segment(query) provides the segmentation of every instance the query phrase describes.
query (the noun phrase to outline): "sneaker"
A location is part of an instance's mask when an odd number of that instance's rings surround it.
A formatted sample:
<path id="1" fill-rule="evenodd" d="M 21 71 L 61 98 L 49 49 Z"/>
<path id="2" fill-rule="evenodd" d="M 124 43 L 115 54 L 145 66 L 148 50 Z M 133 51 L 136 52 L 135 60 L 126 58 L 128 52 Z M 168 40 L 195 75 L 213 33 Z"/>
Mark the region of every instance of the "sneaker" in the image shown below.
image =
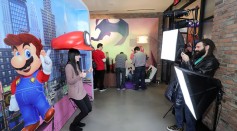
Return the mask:
<path id="1" fill-rule="evenodd" d="M 102 88 L 104 89 L 100 89 L 100 92 L 102 92 L 106 91 L 106 88 Z"/>
<path id="2" fill-rule="evenodd" d="M 83 129 L 78 126 L 73 130 L 76 131 L 83 131 Z"/>
<path id="3" fill-rule="evenodd" d="M 122 88 L 122 90 L 127 90 L 124 88 Z"/>
<path id="4" fill-rule="evenodd" d="M 118 92 L 120 89 L 121 88 L 117 88 Z"/>
<path id="5" fill-rule="evenodd" d="M 78 126 L 71 124 L 69 128 L 70 131 L 82 131 L 83 129 Z"/>
<path id="6" fill-rule="evenodd" d="M 78 126 L 81 127 L 83 127 L 87 124 L 80 122 L 79 122 Z"/>
<path id="7" fill-rule="evenodd" d="M 172 126 L 168 126 L 167 129 L 169 131 L 183 131 L 183 128 L 180 128 L 176 126 L 178 125 L 174 125 Z"/>
<path id="8" fill-rule="evenodd" d="M 98 88 L 94 88 L 94 91 L 98 90 Z"/>

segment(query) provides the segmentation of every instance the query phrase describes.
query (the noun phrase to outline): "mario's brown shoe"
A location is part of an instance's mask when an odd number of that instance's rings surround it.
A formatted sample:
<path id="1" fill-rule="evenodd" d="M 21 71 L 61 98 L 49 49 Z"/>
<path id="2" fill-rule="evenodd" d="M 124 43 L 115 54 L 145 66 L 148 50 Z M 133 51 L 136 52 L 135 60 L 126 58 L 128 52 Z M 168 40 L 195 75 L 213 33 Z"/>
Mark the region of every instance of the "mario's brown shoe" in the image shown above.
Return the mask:
<path id="1" fill-rule="evenodd" d="M 44 119 L 47 124 L 50 120 L 51 122 L 51 120 L 54 116 L 55 111 L 53 107 L 52 107 L 46 112 L 45 117 Z"/>
<path id="2" fill-rule="evenodd" d="M 35 131 L 38 127 L 40 123 L 39 121 L 36 123 L 25 127 L 20 131 Z"/>

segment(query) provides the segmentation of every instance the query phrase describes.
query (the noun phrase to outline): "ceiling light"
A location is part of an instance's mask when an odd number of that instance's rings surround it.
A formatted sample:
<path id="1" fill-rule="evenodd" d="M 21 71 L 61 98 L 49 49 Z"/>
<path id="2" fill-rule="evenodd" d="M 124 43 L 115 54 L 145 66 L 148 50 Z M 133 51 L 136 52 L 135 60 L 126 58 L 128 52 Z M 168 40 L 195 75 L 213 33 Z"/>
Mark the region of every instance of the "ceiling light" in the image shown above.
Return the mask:
<path id="1" fill-rule="evenodd" d="M 144 36 L 146 35 L 142 36 L 138 36 L 137 39 L 137 43 L 140 44 L 144 44 L 148 43 L 148 36 Z"/>

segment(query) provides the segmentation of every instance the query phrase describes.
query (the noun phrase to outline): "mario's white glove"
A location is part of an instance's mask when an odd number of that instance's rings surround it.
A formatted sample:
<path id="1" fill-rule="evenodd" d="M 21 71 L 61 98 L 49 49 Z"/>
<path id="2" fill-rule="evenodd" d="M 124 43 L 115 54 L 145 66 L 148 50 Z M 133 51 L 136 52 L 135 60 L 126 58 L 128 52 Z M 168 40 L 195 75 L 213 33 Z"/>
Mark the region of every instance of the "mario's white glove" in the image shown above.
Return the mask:
<path id="1" fill-rule="evenodd" d="M 44 56 L 40 55 L 40 58 L 42 65 L 43 72 L 47 75 L 51 74 L 52 70 L 52 61 L 49 56 L 51 52 L 51 50 L 48 50 L 46 54 L 46 56 Z"/>
<path id="2" fill-rule="evenodd" d="M 15 97 L 15 95 L 11 95 L 10 103 L 9 110 L 12 111 L 18 111 L 19 109 L 19 107 Z"/>

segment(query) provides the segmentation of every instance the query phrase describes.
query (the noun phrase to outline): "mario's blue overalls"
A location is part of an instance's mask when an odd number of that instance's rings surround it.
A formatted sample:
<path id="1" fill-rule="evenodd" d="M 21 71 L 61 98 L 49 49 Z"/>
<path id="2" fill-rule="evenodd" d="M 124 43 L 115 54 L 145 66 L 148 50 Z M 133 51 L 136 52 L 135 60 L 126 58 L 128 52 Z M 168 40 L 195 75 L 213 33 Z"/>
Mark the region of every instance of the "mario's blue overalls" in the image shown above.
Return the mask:
<path id="1" fill-rule="evenodd" d="M 48 102 L 44 93 L 44 89 L 43 84 L 38 81 L 36 76 L 37 76 L 39 70 L 35 71 L 32 76 L 28 77 L 20 77 L 16 84 L 16 94 L 15 92 L 16 99 L 20 109 L 22 115 L 24 120 L 25 127 L 29 125 L 37 123 L 40 120 L 39 115 L 44 119 L 46 113 L 50 107 L 49 103 Z"/>

